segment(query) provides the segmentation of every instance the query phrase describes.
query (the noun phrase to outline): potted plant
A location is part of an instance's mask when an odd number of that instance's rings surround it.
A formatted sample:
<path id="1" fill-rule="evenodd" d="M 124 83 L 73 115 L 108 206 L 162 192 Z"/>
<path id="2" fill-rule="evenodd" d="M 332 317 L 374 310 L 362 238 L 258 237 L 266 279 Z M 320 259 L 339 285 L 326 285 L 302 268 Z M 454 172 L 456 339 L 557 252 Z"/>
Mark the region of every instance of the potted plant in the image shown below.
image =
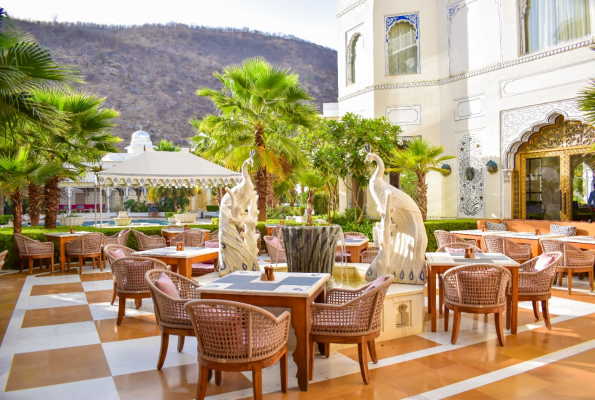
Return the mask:
<path id="1" fill-rule="evenodd" d="M 182 224 L 191 224 L 195 223 L 196 218 L 196 214 L 190 212 L 189 206 L 186 206 L 181 209 L 182 213 L 176 214 L 174 214 L 175 219 L 177 223 Z"/>
<path id="2" fill-rule="evenodd" d="M 84 217 L 80 214 L 73 214 L 69 213 L 61 216 L 57 218 L 61 226 L 80 226 L 82 225 L 84 221 Z"/>

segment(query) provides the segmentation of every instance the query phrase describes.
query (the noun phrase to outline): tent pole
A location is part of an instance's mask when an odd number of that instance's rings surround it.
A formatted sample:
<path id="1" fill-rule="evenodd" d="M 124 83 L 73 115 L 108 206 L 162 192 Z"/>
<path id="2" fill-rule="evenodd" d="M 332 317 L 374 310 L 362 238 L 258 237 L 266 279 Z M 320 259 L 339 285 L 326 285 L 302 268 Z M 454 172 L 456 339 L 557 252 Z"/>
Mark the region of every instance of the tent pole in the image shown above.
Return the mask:
<path id="1" fill-rule="evenodd" d="M 103 201 L 102 194 L 102 189 L 100 185 L 99 187 L 99 205 L 100 211 L 99 209 L 100 215 L 100 228 L 102 228 L 102 199 Z"/>
<path id="2" fill-rule="evenodd" d="M 95 229 L 97 226 L 97 187 L 97 183 L 95 183 L 94 188 L 94 223 Z"/>

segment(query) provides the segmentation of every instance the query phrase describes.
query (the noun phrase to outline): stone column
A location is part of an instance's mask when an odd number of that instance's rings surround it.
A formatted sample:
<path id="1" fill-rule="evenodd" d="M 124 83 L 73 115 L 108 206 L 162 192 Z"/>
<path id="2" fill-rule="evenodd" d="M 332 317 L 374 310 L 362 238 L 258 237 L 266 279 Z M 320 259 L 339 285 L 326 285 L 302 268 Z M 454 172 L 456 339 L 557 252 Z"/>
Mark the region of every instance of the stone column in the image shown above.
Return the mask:
<path id="1" fill-rule="evenodd" d="M 512 212 L 511 208 L 512 200 L 512 174 L 513 170 L 509 169 L 502 169 L 502 179 L 503 179 L 501 196 L 502 202 L 502 208 L 501 217 L 504 219 L 508 219 L 512 218 Z"/>
<path id="2" fill-rule="evenodd" d="M 111 191 L 112 189 L 108 187 L 106 187 L 106 201 L 107 213 L 110 213 L 110 201 Z"/>
<path id="3" fill-rule="evenodd" d="M 67 189 L 68 207 L 68 213 L 72 212 L 71 211 L 71 203 L 72 191 L 72 187 L 69 186 L 65 189 Z"/>

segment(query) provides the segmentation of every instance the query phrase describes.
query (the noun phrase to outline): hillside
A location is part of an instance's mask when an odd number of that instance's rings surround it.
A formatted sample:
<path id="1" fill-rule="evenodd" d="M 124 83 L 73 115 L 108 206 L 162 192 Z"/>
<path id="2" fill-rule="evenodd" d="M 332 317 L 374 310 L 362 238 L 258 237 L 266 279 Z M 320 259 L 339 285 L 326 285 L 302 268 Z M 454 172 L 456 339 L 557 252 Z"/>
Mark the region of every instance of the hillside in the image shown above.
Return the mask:
<path id="1" fill-rule="evenodd" d="M 131 134 L 140 127 L 151 134 L 154 143 L 163 138 L 187 147 L 187 140 L 196 134 L 187 121 L 194 116 L 201 117 L 214 110 L 210 102 L 195 95 L 197 89 L 204 86 L 218 89 L 222 86 L 212 74 L 227 65 L 258 55 L 263 56 L 272 63 L 291 68 L 300 74 L 300 81 L 315 99 L 320 110 L 323 102 L 337 102 L 337 56 L 336 51 L 303 41 L 244 31 L 232 31 L 223 29 L 193 28 L 184 25 L 150 26 L 123 28 L 57 24 L 17 21 L 16 25 L 22 32 L 30 32 L 39 43 L 49 48 L 56 59 L 62 63 L 79 66 L 86 83 L 77 88 L 106 97 L 106 105 L 117 109 L 121 115 L 113 132 L 123 139 L 122 148 L 127 145 Z"/>

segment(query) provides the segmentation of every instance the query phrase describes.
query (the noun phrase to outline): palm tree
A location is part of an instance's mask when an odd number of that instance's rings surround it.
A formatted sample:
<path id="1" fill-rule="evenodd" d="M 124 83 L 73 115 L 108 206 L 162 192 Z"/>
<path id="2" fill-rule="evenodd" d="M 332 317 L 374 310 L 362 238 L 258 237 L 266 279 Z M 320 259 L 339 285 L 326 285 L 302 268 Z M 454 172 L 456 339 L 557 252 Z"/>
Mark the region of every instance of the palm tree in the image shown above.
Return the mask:
<path id="1" fill-rule="evenodd" d="M 300 154 L 300 150 L 293 137 L 298 127 L 308 127 L 312 126 L 316 111 L 313 105 L 305 102 L 313 99 L 299 83 L 299 75 L 287 68 L 275 67 L 261 57 L 244 60 L 241 65 L 231 65 L 225 68 L 223 72 L 213 74 L 224 84 L 220 91 L 204 88 L 198 90 L 197 95 L 209 98 L 219 111 L 218 115 L 209 115 L 200 120 L 194 118 L 190 122 L 200 133 L 194 139 L 199 149 L 207 152 L 203 155 L 215 161 L 223 162 L 227 167 L 237 169 L 248 156 L 251 150 L 255 148 L 254 166 L 256 170 L 254 182 L 258 196 L 259 220 L 266 221 L 267 174 L 284 175 L 291 172 L 287 170 L 302 166 L 305 160 Z"/>
<path id="2" fill-rule="evenodd" d="M 168 141 L 164 139 L 163 139 L 157 144 L 158 145 L 153 147 L 154 151 L 174 152 L 178 152 L 182 150 L 180 147 L 175 145 L 170 141 Z"/>
<path id="3" fill-rule="evenodd" d="M 156 202 L 163 198 L 171 197 L 173 201 L 174 211 L 177 212 L 178 210 L 178 198 L 187 198 L 197 194 L 200 189 L 198 188 L 172 187 L 157 186 L 159 187 L 152 187 L 148 189 L 147 198 L 151 201 Z"/>
<path id="4" fill-rule="evenodd" d="M 403 149 L 396 149 L 393 153 L 393 157 L 390 163 L 394 168 L 387 169 L 387 171 L 403 172 L 404 171 L 411 171 L 416 174 L 417 196 L 417 203 L 421 211 L 424 222 L 427 216 L 427 193 L 426 174 L 430 171 L 436 171 L 445 174 L 449 171 L 441 168 L 442 162 L 447 160 L 456 158 L 456 156 L 441 156 L 444 151 L 444 146 L 434 146 L 427 140 L 421 137 L 410 140 Z"/>
<path id="5" fill-rule="evenodd" d="M 31 183 L 39 185 L 56 174 L 59 169 L 58 164 L 46 163 L 30 155 L 30 150 L 28 146 L 22 146 L 17 150 L 13 147 L 0 147 L 0 181 L 10 197 L 13 201 L 14 225 L 14 233 L 21 233 L 23 208 L 22 201 L 22 192 L 27 185 Z"/>
<path id="6" fill-rule="evenodd" d="M 313 198 L 316 192 L 324 188 L 327 182 L 328 178 L 322 176 L 313 171 L 309 170 L 299 174 L 298 179 L 302 188 L 306 187 L 308 188 L 307 207 L 307 224 L 312 225 Z"/>

